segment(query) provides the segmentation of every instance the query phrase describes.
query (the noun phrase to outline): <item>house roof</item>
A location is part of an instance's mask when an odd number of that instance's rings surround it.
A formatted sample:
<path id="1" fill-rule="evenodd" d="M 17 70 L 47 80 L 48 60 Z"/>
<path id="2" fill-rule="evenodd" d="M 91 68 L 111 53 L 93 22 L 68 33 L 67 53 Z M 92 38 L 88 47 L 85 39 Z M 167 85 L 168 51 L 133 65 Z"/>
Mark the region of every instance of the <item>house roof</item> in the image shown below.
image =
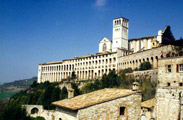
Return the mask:
<path id="1" fill-rule="evenodd" d="M 154 107 L 155 105 L 155 98 L 151 99 L 150 99 L 141 103 L 141 107 L 150 108 Z"/>
<path id="2" fill-rule="evenodd" d="M 97 104 L 105 102 L 119 98 L 131 95 L 135 93 L 137 93 L 137 91 L 133 91 L 128 89 L 119 89 L 111 88 L 107 88 L 105 89 L 99 90 L 89 93 L 81 95 L 75 97 L 70 99 L 66 99 L 59 101 L 53 102 L 52 105 L 59 107 L 68 109 L 72 110 L 76 110 L 87 107 Z"/>

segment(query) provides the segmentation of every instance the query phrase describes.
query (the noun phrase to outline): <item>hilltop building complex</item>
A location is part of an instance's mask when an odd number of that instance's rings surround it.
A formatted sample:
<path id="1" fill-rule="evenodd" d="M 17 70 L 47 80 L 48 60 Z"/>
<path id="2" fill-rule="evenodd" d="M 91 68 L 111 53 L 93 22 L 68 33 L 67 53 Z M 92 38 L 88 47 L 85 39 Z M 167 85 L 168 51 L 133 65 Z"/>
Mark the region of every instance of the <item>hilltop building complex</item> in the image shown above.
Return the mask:
<path id="1" fill-rule="evenodd" d="M 142 102 L 142 93 L 139 88 L 139 83 L 134 82 L 131 89 L 127 89 L 107 88 L 84 94 L 74 97 L 74 91 L 69 84 L 62 82 L 59 87 L 66 86 L 68 93 L 68 99 L 52 102 L 52 105 L 57 108 L 54 110 L 45 110 L 42 105 L 24 105 L 28 113 L 33 117 L 41 116 L 48 120 L 100 120 L 98 119 L 113 120 L 183 120 L 183 52 L 182 48 L 183 44 L 183 40 L 175 40 L 168 25 L 163 31 L 159 30 L 157 35 L 132 39 L 128 39 L 128 30 L 129 24 L 127 19 L 121 17 L 113 20 L 113 34 L 112 41 L 105 37 L 99 42 L 99 52 L 95 54 L 90 54 L 86 56 L 77 57 L 57 62 L 52 62 L 39 64 L 38 77 L 38 83 L 45 82 L 45 81 L 56 82 L 63 81 L 71 76 L 72 72 L 75 71 L 78 80 L 87 80 L 99 78 L 105 73 L 107 74 L 110 70 L 114 70 L 118 72 L 122 69 L 130 67 L 133 69 L 138 68 L 142 62 L 149 61 L 152 65 L 153 70 L 140 71 L 136 71 L 132 73 L 126 73 L 126 76 L 133 76 L 134 79 L 143 80 L 143 78 L 148 79 L 157 83 L 156 93 L 155 98 Z"/>
<path id="2" fill-rule="evenodd" d="M 68 59 L 56 62 L 40 63 L 38 69 L 38 83 L 45 82 L 45 81 L 56 82 L 69 78 L 74 70 L 78 80 L 87 80 L 91 79 L 100 78 L 104 73 L 108 74 L 110 70 L 114 70 L 118 72 L 122 69 L 130 67 L 133 69 L 138 68 L 141 62 L 148 61 L 154 66 L 152 67 L 156 69 L 158 65 L 158 58 L 164 58 L 171 51 L 173 51 L 171 43 L 172 44 L 175 40 L 170 30 L 170 26 L 167 26 L 163 31 L 159 30 L 157 35 L 131 39 L 128 39 L 129 20 L 125 18 L 121 17 L 119 18 L 113 19 L 113 35 L 112 40 L 105 37 L 99 42 L 99 52 L 95 54 L 89 54 L 88 56 L 84 56 L 76 57 L 72 59 Z"/>

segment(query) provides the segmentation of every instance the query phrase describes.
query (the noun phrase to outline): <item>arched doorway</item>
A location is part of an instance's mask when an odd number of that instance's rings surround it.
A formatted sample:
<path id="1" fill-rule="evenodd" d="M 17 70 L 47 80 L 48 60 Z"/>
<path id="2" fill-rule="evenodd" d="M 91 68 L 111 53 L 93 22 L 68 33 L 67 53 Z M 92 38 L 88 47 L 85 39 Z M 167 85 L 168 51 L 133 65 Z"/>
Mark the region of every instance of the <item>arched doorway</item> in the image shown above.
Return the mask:
<path id="1" fill-rule="evenodd" d="M 39 112 L 39 109 L 36 107 L 31 110 L 31 114 L 35 114 Z"/>

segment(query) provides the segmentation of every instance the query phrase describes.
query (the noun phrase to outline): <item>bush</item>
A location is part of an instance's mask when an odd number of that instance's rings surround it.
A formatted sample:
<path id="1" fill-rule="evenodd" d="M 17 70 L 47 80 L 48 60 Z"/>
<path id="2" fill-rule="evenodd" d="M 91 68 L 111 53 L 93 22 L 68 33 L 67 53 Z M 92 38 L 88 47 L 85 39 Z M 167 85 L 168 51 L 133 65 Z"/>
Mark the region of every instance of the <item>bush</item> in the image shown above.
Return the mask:
<path id="1" fill-rule="evenodd" d="M 141 80 L 138 80 L 138 81 L 140 84 L 139 88 L 142 92 L 142 101 L 143 101 L 154 98 L 155 96 L 156 91 L 157 83 L 153 81 L 145 79 Z"/>
<path id="2" fill-rule="evenodd" d="M 61 99 L 65 99 L 68 98 L 68 92 L 66 87 L 64 86 L 61 91 Z"/>
<path id="3" fill-rule="evenodd" d="M 31 120 L 45 120 L 45 118 L 39 116 L 35 118 L 31 118 Z"/>
<path id="4" fill-rule="evenodd" d="M 152 68 L 152 66 L 150 62 L 144 62 L 140 64 L 140 66 L 139 70 L 148 70 Z"/>
<path id="5" fill-rule="evenodd" d="M 0 120 L 31 120 L 30 116 L 27 116 L 26 110 L 24 108 L 23 109 L 21 105 L 14 100 L 11 100 L 7 105 L 3 107 L 3 109 L 0 114 Z"/>
<path id="6" fill-rule="evenodd" d="M 77 84 L 73 82 L 72 81 L 71 86 L 74 90 L 74 96 L 77 96 L 81 94 L 80 90 L 79 89 Z"/>

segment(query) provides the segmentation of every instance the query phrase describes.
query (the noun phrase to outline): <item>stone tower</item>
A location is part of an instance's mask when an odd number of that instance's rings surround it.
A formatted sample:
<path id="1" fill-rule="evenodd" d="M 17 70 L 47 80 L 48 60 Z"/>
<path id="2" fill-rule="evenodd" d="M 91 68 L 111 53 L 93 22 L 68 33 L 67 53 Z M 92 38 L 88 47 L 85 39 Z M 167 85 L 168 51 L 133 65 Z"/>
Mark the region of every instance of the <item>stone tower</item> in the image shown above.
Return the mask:
<path id="1" fill-rule="evenodd" d="M 129 24 L 128 22 L 129 20 L 125 18 L 121 17 L 119 18 L 113 19 L 113 39 L 112 48 L 112 52 L 116 52 L 117 48 L 123 48 L 128 49 L 128 30 Z"/>

